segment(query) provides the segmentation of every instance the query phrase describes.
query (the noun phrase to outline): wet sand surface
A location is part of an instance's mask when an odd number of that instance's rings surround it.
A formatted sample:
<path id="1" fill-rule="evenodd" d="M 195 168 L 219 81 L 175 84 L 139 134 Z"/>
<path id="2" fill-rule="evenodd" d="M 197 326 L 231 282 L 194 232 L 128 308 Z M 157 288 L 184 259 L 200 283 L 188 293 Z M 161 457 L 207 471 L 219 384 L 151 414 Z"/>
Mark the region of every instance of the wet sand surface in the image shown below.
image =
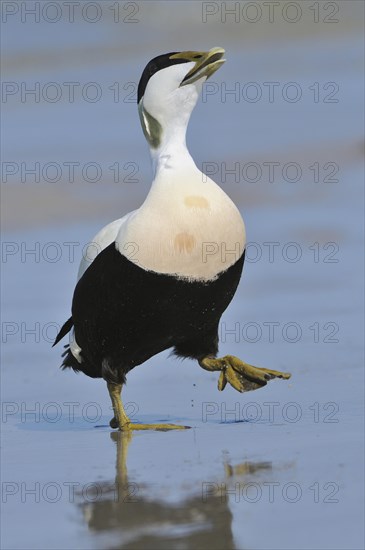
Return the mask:
<path id="1" fill-rule="evenodd" d="M 363 410 L 363 151 L 362 2 L 339 2 L 338 24 L 311 23 L 312 11 L 303 8 L 303 20 L 291 25 L 283 20 L 225 23 L 215 16 L 202 23 L 202 3 L 137 2 L 139 24 L 113 24 L 110 9 L 94 26 L 84 22 L 31 25 L 10 20 L 4 26 L 2 54 L 7 81 L 33 83 L 97 82 L 103 91 L 100 101 L 92 103 L 77 95 L 73 104 L 63 95 L 59 102 L 21 100 L 19 93 L 9 96 L 3 105 L 3 161 L 7 161 L 7 180 L 2 183 L 3 242 L 2 257 L 2 547 L 6 549 L 290 549 L 359 549 L 364 547 Z M 172 422 L 192 427 L 187 431 L 136 433 L 130 436 L 110 431 L 111 407 L 105 383 L 58 369 L 62 347 L 50 348 L 58 328 L 68 317 L 81 252 L 101 226 L 140 205 L 149 189 L 151 176 L 147 149 L 140 129 L 135 102 L 126 100 L 148 59 L 160 53 L 177 49 L 206 49 L 217 45 L 225 46 L 227 61 L 193 112 L 188 134 L 189 148 L 198 166 L 209 170 L 239 207 L 245 220 L 249 244 L 242 282 L 220 325 L 220 353 L 238 355 L 251 364 L 292 372 L 291 381 L 274 381 L 259 391 L 241 395 L 228 386 L 223 393 L 217 391 L 217 375 L 202 371 L 194 361 L 178 361 L 164 352 L 131 372 L 123 395 L 133 421 Z M 21 170 L 37 163 L 56 163 L 61 170 L 60 180 L 51 183 L 52 171 L 38 182 Z M 263 96 L 256 103 L 242 99 L 242 87 L 249 82 L 258 84 Z M 279 99 L 287 82 L 298 84 L 303 96 L 296 102 Z M 82 167 L 93 161 L 101 169 L 101 180 L 93 183 L 82 177 Z M 264 82 L 278 82 L 278 96 L 271 102 Z M 241 98 L 222 94 L 239 82 Z M 121 100 L 115 102 L 110 86 L 119 81 Z M 78 162 L 72 183 L 67 168 L 70 162 Z M 223 171 L 239 163 L 239 176 Z M 110 166 L 119 163 L 119 182 Z M 323 101 L 330 91 L 339 102 Z M 268 163 L 275 163 L 275 171 L 271 182 Z M 314 101 L 317 82 L 320 100 Z M 334 82 L 338 88 L 322 87 Z"/>

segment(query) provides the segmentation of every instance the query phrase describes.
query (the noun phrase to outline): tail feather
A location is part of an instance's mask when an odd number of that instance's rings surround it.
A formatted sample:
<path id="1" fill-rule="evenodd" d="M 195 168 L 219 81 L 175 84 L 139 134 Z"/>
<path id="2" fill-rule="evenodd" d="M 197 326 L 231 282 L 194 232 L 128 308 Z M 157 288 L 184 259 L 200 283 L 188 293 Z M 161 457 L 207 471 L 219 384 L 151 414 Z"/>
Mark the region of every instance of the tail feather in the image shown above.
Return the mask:
<path id="1" fill-rule="evenodd" d="M 62 354 L 63 361 L 61 367 L 62 371 L 68 368 L 72 368 L 76 373 L 80 371 L 80 365 L 76 359 L 72 354 L 70 350 L 70 346 L 68 344 L 64 346 L 65 350 Z"/>
<path id="2" fill-rule="evenodd" d="M 62 354 L 63 361 L 61 367 L 62 371 L 71 367 L 75 373 L 82 372 L 88 376 L 94 378 L 101 378 L 102 376 L 101 368 L 97 364 L 96 366 L 84 359 L 81 364 L 77 360 L 72 354 L 68 344 L 64 346 L 65 349 Z"/>
<path id="3" fill-rule="evenodd" d="M 53 347 L 72 329 L 73 325 L 73 320 L 71 316 L 64 324 L 60 330 L 52 346 Z"/>
<path id="4" fill-rule="evenodd" d="M 96 364 L 96 365 L 86 359 L 87 358 L 82 357 L 81 364 L 77 359 L 72 353 L 69 344 L 64 345 L 64 350 L 62 354 L 63 361 L 61 367 L 62 371 L 63 370 L 70 368 L 76 373 L 81 372 L 93 378 L 102 378 L 102 372 L 101 365 Z M 55 340 L 53 347 L 71 330 L 74 325 L 72 317 L 65 322 Z"/>

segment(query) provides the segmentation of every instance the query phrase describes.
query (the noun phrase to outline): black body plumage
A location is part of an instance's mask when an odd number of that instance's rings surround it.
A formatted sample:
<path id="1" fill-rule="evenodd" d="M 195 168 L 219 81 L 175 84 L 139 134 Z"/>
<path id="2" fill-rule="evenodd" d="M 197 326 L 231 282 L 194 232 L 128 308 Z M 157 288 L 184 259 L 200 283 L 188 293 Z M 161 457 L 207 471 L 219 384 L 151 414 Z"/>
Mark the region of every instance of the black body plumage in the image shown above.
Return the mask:
<path id="1" fill-rule="evenodd" d="M 216 356 L 218 349 L 218 325 L 221 317 L 234 295 L 240 279 L 244 261 L 244 252 L 238 261 L 212 281 L 192 280 L 145 270 L 133 263 L 119 252 L 114 242 L 99 254 L 80 279 L 75 289 L 72 306 L 72 317 L 66 322 L 57 338 L 55 344 L 74 326 L 76 342 L 82 348 L 80 364 L 67 349 L 62 367 L 70 367 L 96 378 L 101 377 L 110 382 L 124 383 L 128 371 L 160 352 L 171 347 L 177 356 L 199 359 L 209 355 Z"/>

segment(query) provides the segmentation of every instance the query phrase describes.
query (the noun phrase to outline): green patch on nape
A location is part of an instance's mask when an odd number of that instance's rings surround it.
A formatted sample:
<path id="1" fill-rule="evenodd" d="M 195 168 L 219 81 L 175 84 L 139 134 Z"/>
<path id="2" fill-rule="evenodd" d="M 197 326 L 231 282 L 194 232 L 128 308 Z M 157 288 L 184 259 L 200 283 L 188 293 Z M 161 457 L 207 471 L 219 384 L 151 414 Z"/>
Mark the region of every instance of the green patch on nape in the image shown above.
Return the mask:
<path id="1" fill-rule="evenodd" d="M 143 107 L 143 101 L 141 101 L 138 106 L 139 115 L 144 135 L 149 144 L 152 148 L 157 149 L 161 143 L 162 133 L 162 127 L 160 123 Z"/>

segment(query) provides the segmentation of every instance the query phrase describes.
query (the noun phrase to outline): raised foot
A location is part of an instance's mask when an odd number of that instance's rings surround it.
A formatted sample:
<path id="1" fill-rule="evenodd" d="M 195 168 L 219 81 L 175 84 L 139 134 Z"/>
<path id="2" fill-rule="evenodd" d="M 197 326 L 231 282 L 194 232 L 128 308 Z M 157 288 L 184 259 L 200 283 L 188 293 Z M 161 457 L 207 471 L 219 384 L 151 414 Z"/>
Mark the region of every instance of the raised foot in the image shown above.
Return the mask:
<path id="1" fill-rule="evenodd" d="M 287 379 L 291 378 L 291 374 L 269 369 L 256 367 L 248 364 L 234 356 L 228 355 L 222 358 L 207 358 L 202 361 L 201 365 L 208 370 L 220 370 L 221 372 L 218 384 L 218 388 L 221 392 L 226 387 L 227 382 L 239 392 L 244 392 L 258 389 L 266 385 L 268 381 L 275 378 Z"/>
<path id="2" fill-rule="evenodd" d="M 181 430 L 190 429 L 190 426 L 177 425 L 173 424 L 146 424 L 134 423 L 130 422 L 123 424 L 119 425 L 115 417 L 110 421 L 111 428 L 115 429 L 119 428 L 120 431 L 125 432 L 137 431 L 146 430 L 167 431 L 174 430 Z"/>

